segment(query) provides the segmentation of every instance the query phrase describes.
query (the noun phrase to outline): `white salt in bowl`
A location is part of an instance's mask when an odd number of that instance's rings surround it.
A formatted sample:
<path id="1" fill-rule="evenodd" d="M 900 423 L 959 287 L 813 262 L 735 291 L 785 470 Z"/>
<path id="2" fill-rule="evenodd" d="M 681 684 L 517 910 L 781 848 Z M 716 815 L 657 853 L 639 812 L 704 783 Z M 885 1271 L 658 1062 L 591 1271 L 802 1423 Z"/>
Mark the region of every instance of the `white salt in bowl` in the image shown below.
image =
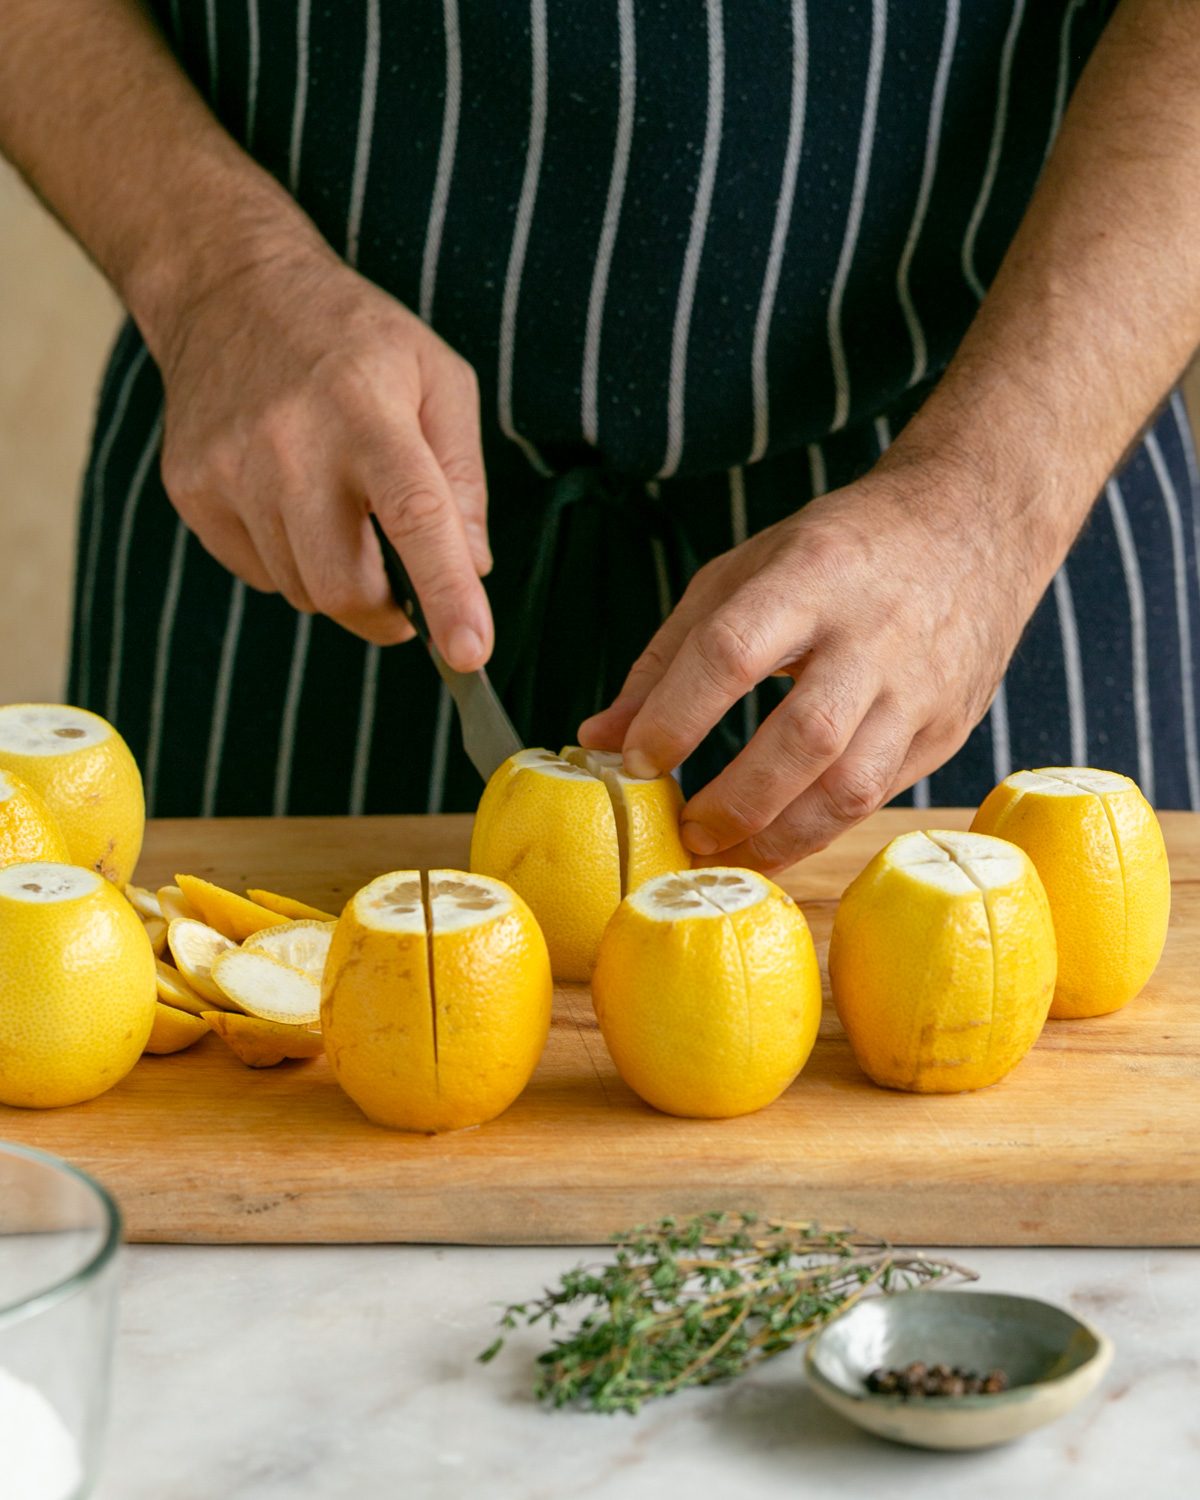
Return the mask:
<path id="1" fill-rule="evenodd" d="M 122 1225 L 116 1204 L 98 1183 L 62 1160 L 26 1147 L 0 1141 L 0 1456 L 3 1500 L 83 1500 L 91 1491 L 97 1475 L 107 1414 L 116 1306 L 117 1264 Z"/>

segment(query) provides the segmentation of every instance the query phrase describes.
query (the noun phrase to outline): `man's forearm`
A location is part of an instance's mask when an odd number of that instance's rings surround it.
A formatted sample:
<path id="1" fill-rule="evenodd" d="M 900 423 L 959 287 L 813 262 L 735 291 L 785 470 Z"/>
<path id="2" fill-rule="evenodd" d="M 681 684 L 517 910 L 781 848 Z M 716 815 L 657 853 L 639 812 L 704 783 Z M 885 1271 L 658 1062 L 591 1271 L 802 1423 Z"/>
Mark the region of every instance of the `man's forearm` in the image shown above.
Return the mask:
<path id="1" fill-rule="evenodd" d="M 0 0 L 0 147 L 95 260 L 134 315 L 157 357 L 184 309 L 243 264 L 264 258 L 281 242 L 322 244 L 316 230 L 281 187 L 236 144 L 206 107 L 137 0 Z"/>
<path id="2" fill-rule="evenodd" d="M 1027 529 L 1045 562 L 1042 586 L 1066 551 L 1100 488 L 1200 343 L 1200 0 L 1123 0 L 1084 73 L 1030 208 L 973 325 L 933 396 L 897 441 L 889 460 L 898 467 L 935 453 L 968 471 L 1000 524 Z"/>

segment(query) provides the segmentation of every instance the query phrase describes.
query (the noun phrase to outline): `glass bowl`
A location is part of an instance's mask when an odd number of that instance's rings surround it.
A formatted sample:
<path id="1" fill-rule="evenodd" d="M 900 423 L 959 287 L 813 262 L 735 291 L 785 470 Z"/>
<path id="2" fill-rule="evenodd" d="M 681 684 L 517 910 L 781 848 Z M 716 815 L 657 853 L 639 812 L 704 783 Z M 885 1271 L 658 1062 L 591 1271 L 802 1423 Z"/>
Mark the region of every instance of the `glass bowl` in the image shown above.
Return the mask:
<path id="1" fill-rule="evenodd" d="M 122 1225 L 116 1204 L 99 1184 L 58 1157 L 0 1140 L 0 1469 L 0 1489 L 6 1500 L 80 1500 L 90 1493 L 97 1473 L 107 1415 L 117 1294 L 117 1257 Z"/>

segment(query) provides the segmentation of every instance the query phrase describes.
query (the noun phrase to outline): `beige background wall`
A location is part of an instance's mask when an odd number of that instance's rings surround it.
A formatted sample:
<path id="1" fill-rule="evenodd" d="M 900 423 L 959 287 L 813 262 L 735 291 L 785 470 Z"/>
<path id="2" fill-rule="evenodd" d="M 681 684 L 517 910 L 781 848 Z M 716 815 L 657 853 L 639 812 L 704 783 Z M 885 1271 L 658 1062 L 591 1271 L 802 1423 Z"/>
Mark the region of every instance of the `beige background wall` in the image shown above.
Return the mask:
<path id="1" fill-rule="evenodd" d="M 90 428 L 98 376 L 118 321 L 117 302 L 97 272 L 6 166 L 0 161 L 0 703 L 26 699 L 56 699 L 63 693 L 78 481 Z M 1200 365 L 1191 381 L 1192 411 L 1200 414 Z"/>

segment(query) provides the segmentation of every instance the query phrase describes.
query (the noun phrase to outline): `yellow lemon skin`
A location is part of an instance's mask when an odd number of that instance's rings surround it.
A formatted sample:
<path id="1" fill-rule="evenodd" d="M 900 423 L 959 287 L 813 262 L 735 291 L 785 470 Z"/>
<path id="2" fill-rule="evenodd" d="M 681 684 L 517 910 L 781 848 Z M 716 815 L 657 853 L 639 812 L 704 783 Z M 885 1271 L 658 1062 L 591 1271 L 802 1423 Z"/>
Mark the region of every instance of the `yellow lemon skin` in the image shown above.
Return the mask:
<path id="1" fill-rule="evenodd" d="M 121 888 L 130 880 L 141 851 L 145 820 L 144 796 L 140 772 L 128 746 L 112 725 L 98 715 L 66 705 L 16 704 L 0 708 L 0 769 L 10 771 L 38 792 L 58 822 L 69 851 L 70 862 L 94 870 Z M 32 753 L 24 746 L 32 734 L 45 744 L 62 744 L 57 753 Z"/>
<path id="2" fill-rule="evenodd" d="M 820 976 L 812 939 L 802 912 L 782 890 L 760 875 L 738 871 L 685 871 L 649 882 L 623 901 L 604 934 L 592 983 L 593 1006 L 606 1044 L 622 1079 L 649 1105 L 674 1116 L 724 1118 L 750 1113 L 770 1104 L 791 1084 L 810 1056 L 821 1012 Z M 689 902 L 656 916 L 647 914 L 646 903 L 675 879 L 683 884 L 723 878 L 748 880 L 753 888 L 752 903 L 732 912 L 703 911 Z"/>
<path id="3" fill-rule="evenodd" d="M 888 1088 L 929 1093 L 961 1092 L 989 1086 L 1006 1076 L 1036 1042 L 1048 1014 L 1056 972 L 1055 940 L 1046 893 L 1027 855 L 1001 841 L 954 833 L 935 831 L 901 835 L 876 856 L 845 891 L 836 914 L 828 958 L 833 999 L 858 1063 L 873 1081 Z"/>
<path id="4" fill-rule="evenodd" d="M 1168 860 L 1159 820 L 1134 781 L 1118 774 L 1089 768 L 1053 767 L 1011 775 L 988 795 L 975 816 L 971 829 L 1008 839 L 1026 851 L 1036 867 L 1049 897 L 1058 945 L 1058 978 L 1050 1014 L 1057 1019 L 1105 1015 L 1120 1009 L 1143 989 L 1159 961 L 1167 936 L 1171 896 Z"/>
<path id="5" fill-rule="evenodd" d="M 69 866 L 43 863 L 11 866 L 0 873 L 0 1103 L 26 1107 L 53 1107 L 79 1103 L 105 1092 L 129 1072 L 145 1048 L 156 1016 L 156 960 L 140 919 L 117 888 L 94 873 Z M 71 884 L 76 894 L 48 901 L 21 899 L 21 885 Z"/>
<path id="6" fill-rule="evenodd" d="M 482 1124 L 504 1111 L 524 1089 L 544 1048 L 550 1021 L 552 982 L 546 943 L 528 906 L 512 890 L 453 871 L 430 871 L 429 884 L 435 931 L 427 936 L 425 907 L 418 872 L 404 871 L 378 878 L 348 902 L 334 932 L 322 984 L 321 1027 L 327 1055 L 339 1083 L 372 1122 L 393 1128 L 432 1133 Z M 438 887 L 447 883 L 503 891 L 494 916 L 480 910 L 480 920 L 439 930 Z"/>
<path id="7" fill-rule="evenodd" d="M 519 894 L 534 914 L 545 937 L 554 976 L 561 980 L 588 980 L 606 925 L 621 900 L 621 877 L 616 820 L 605 783 L 543 751 L 523 751 L 499 767 L 487 785 L 475 816 L 470 855 L 471 870 L 501 880 Z"/>
<path id="8" fill-rule="evenodd" d="M 31 861 L 70 862 L 70 855 L 65 838 L 54 816 L 42 797 L 30 786 L 13 773 L 0 770 L 0 866 Z"/>

